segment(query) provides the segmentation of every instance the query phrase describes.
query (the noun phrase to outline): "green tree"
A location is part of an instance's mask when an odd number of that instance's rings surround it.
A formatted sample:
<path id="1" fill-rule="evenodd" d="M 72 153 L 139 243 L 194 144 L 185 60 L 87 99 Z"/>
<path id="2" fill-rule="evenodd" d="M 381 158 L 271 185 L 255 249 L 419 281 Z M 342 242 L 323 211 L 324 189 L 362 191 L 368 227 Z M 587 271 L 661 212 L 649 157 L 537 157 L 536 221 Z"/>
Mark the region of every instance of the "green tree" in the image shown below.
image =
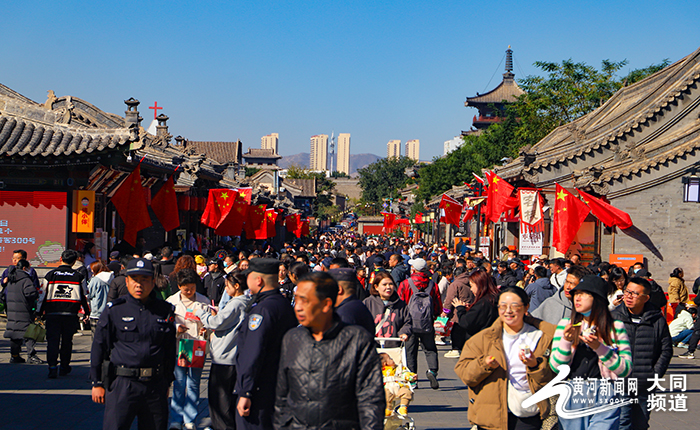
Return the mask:
<path id="1" fill-rule="evenodd" d="M 343 172 L 337 171 L 333 171 L 331 174 L 331 178 L 349 178 L 350 176 Z"/>
<path id="2" fill-rule="evenodd" d="M 362 189 L 362 201 L 366 203 L 372 203 L 376 205 L 386 198 L 392 198 L 396 199 L 400 196 L 399 191 L 404 188 L 409 180 L 405 173 L 406 169 L 415 165 L 416 161 L 404 156 L 396 158 L 383 158 L 365 167 L 358 170 L 359 178 L 359 184 Z"/>

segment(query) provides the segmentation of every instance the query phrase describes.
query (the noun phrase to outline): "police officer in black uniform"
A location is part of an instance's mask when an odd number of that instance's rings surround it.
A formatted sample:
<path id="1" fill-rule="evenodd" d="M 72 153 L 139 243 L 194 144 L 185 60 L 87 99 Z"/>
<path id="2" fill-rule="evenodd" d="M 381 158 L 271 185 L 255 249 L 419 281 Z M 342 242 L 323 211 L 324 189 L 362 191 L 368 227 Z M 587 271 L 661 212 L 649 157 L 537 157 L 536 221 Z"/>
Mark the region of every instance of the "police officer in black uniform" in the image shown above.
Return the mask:
<path id="1" fill-rule="evenodd" d="M 268 258 L 256 258 L 250 260 L 247 276 L 247 285 L 254 295 L 247 313 L 247 318 L 239 335 L 236 361 L 237 377 L 235 390 L 239 397 L 237 408 L 236 424 L 238 429 L 273 429 L 272 420 L 274 411 L 276 380 L 280 356 L 282 339 L 288 330 L 299 325 L 294 312 L 289 302 L 279 291 L 278 278 L 279 260 Z"/>
<path id="2" fill-rule="evenodd" d="M 129 430 L 134 419 L 138 417 L 138 429 L 166 430 L 168 422 L 168 389 L 174 378 L 174 368 L 176 361 L 176 342 L 174 322 L 174 309 L 170 304 L 158 298 L 154 292 L 153 264 L 145 259 L 132 259 L 126 268 L 126 282 L 129 294 L 110 302 L 100 317 L 92 346 L 90 376 L 93 384 L 92 397 L 95 403 L 105 403 L 104 429 Z"/>

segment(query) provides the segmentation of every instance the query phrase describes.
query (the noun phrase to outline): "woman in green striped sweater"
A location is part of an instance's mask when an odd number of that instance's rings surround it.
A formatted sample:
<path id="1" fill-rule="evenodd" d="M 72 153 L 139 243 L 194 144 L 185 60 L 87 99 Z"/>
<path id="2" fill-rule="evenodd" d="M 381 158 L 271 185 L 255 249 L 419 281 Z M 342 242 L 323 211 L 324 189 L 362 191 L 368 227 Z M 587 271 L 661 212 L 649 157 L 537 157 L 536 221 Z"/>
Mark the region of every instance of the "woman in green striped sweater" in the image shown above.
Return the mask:
<path id="1" fill-rule="evenodd" d="M 589 275 L 582 278 L 580 282 L 571 292 L 574 306 L 571 317 L 562 319 L 559 323 L 553 339 L 553 349 L 550 358 L 550 366 L 558 374 L 564 365 L 569 365 L 570 372 L 566 378 L 572 393 L 565 408 L 569 413 L 560 416 L 559 420 L 562 430 L 605 429 L 617 430 L 619 426 L 619 385 L 612 381 L 630 374 L 632 367 L 630 343 L 622 322 L 614 320 L 608 308 L 607 285 L 605 281 L 595 275 Z M 571 415 L 584 415 L 572 418 Z"/>

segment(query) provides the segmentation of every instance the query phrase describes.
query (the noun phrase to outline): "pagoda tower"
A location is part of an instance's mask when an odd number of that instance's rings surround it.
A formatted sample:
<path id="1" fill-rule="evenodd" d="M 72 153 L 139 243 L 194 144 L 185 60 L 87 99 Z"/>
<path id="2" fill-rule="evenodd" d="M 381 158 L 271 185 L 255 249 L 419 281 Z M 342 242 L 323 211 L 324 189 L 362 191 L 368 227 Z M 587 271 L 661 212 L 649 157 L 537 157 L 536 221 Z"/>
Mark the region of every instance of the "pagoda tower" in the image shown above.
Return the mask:
<path id="1" fill-rule="evenodd" d="M 473 97 L 467 97 L 465 103 L 465 107 L 472 107 L 478 109 L 478 114 L 474 116 L 472 126 L 477 131 L 467 132 L 462 132 L 463 135 L 475 132 L 479 132 L 487 128 L 492 124 L 502 121 L 502 117 L 505 105 L 516 101 L 518 97 L 525 93 L 517 84 L 514 79 L 512 53 L 510 45 L 506 51 L 505 70 L 502 81 L 498 86 L 484 94 L 478 94 Z"/>

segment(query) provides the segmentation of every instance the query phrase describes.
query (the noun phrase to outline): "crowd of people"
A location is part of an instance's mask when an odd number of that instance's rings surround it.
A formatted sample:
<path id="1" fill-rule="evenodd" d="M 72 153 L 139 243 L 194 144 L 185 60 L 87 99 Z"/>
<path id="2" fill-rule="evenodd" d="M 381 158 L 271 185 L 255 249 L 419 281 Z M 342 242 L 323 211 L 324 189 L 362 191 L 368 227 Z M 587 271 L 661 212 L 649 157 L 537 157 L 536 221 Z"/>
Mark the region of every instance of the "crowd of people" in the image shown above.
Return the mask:
<path id="1" fill-rule="evenodd" d="M 595 259 L 584 267 L 578 254 L 567 259 L 536 256 L 527 261 L 505 246 L 494 261 L 463 247 L 458 254 L 447 247 L 391 237 L 363 237 L 353 233 L 327 232 L 310 240 L 285 243 L 279 250 L 266 243 L 238 247 L 232 242 L 207 256 L 193 251 L 176 255 L 169 246 L 133 254 L 110 253 L 108 262 L 93 257 L 91 249 L 63 251 L 59 266 L 45 275 L 43 285 L 21 249 L 14 252 L 11 266 L 1 275 L 8 322 L 4 337 L 11 339 L 11 363 L 47 364 L 49 379 L 71 373 L 72 337 L 82 323 L 90 326 L 93 336 L 90 373 L 93 401 L 105 404 L 104 429 L 129 429 L 135 417 L 142 429 L 196 429 L 200 383 L 206 357 L 211 361 L 208 385 L 209 427 L 218 430 L 241 428 L 382 428 L 385 417 L 407 415 L 418 379 L 419 346 L 425 357 L 425 380 L 432 390 L 440 389 L 437 345 L 451 345 L 444 357 L 456 359 L 455 373 L 469 388 L 468 416 L 471 424 L 484 429 L 549 429 L 558 424 L 563 429 L 648 429 L 647 378 L 664 375 L 673 354 L 673 345 L 689 348 L 681 357 L 693 358 L 700 336 L 695 302 L 690 301 L 682 268 L 675 269 L 669 279 L 668 302 L 673 304 L 675 320 L 666 324 L 666 295 L 640 261 L 628 270 Z M 632 402 L 597 413 L 573 418 L 556 416 L 551 398 L 524 408 L 523 401 L 550 383 L 560 373 L 569 382 L 636 378 L 640 384 Z M 620 400 L 619 394 L 585 389 L 568 399 L 567 410 L 608 405 Z M 39 358 L 28 329 L 40 318 L 46 326 L 47 362 Z M 406 363 L 397 363 L 387 354 L 378 355 L 376 338 L 389 338 L 382 346 L 405 348 Z M 435 333 L 436 319 L 447 321 L 452 333 Z M 24 343 L 27 360 L 20 355 Z M 696 294 L 700 280 L 692 288 Z"/>

